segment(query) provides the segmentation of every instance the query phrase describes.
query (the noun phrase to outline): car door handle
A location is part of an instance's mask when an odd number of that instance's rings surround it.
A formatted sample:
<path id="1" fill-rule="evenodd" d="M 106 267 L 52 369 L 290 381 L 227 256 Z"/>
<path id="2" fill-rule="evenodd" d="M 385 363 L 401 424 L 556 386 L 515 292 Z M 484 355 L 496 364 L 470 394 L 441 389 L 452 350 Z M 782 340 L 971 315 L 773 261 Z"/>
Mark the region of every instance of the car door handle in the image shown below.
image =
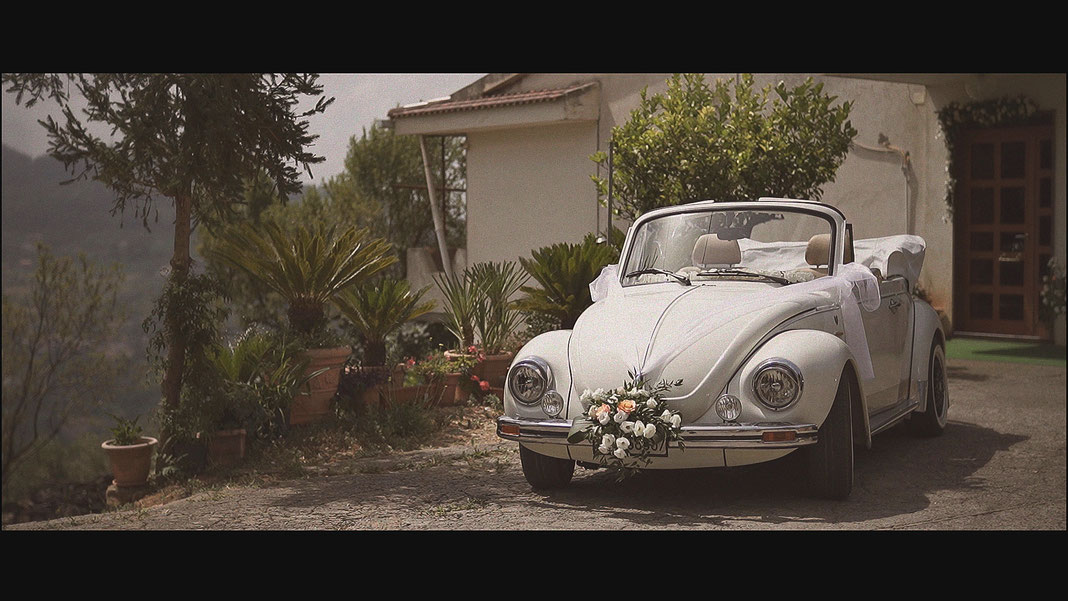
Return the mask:
<path id="1" fill-rule="evenodd" d="M 891 298 L 888 303 L 888 306 L 891 311 L 896 313 L 897 309 L 898 309 L 902 303 L 895 298 Z"/>

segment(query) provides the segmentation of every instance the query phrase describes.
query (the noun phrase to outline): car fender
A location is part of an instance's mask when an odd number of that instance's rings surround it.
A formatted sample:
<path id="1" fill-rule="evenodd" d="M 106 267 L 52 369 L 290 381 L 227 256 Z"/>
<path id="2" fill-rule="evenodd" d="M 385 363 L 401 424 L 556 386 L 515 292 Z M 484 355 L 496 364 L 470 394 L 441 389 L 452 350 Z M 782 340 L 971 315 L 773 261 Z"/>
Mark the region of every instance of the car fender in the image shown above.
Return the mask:
<path id="1" fill-rule="evenodd" d="M 925 301 L 916 298 L 914 305 L 914 311 L 915 319 L 912 349 L 912 379 L 917 387 L 916 392 L 919 403 L 915 411 L 921 413 L 926 411 L 927 398 L 926 391 L 929 375 L 929 366 L 931 351 L 935 343 L 945 348 L 945 336 L 940 319 L 936 311 Z"/>
<path id="2" fill-rule="evenodd" d="M 829 413 L 843 376 L 851 378 L 850 385 L 854 387 L 854 407 L 855 439 L 870 446 L 870 427 L 866 402 L 853 355 L 846 343 L 835 335 L 820 330 L 798 329 L 783 332 L 772 337 L 753 353 L 731 380 L 724 392 L 738 397 L 742 402 L 742 414 L 737 421 L 747 423 L 786 421 L 794 423 L 822 424 Z M 800 396 L 791 406 L 779 411 L 770 409 L 759 402 L 753 389 L 753 380 L 761 363 L 772 358 L 786 359 L 799 369 L 802 379 L 802 391 Z M 699 420 L 715 423 L 721 421 L 712 410 Z"/>
<path id="3" fill-rule="evenodd" d="M 561 416 L 573 417 L 570 412 L 571 388 L 571 376 L 568 355 L 568 346 L 572 330 L 555 330 L 538 335 L 523 346 L 513 359 L 506 377 L 503 398 L 505 415 L 518 418 L 544 419 L 546 415 L 542 412 L 540 405 L 529 406 L 516 402 L 511 393 L 509 385 L 511 371 L 518 362 L 531 357 L 537 357 L 546 362 L 552 374 L 552 388 L 564 397 L 565 408 Z M 580 407 L 577 411 L 582 412 Z"/>

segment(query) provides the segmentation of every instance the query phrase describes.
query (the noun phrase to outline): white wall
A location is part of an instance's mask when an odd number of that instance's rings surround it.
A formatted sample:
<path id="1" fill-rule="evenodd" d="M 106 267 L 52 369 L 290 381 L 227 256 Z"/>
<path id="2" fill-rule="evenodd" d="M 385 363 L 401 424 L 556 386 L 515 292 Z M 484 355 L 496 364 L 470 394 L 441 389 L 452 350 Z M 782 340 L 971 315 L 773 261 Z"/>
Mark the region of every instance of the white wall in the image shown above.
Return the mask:
<path id="1" fill-rule="evenodd" d="M 467 194 L 468 264 L 487 261 L 517 261 L 519 257 L 529 257 L 532 250 L 558 242 L 576 242 L 597 227 L 596 190 L 589 177 L 595 164 L 587 158 L 596 151 L 596 121 L 538 126 L 509 130 L 468 133 Z"/>

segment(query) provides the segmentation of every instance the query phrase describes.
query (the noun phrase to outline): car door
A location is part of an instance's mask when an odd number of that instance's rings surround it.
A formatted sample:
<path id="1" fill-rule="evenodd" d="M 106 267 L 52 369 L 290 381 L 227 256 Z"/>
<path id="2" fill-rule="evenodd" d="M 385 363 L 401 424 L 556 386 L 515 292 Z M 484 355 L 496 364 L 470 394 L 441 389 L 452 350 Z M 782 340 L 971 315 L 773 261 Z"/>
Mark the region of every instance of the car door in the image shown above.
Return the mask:
<path id="1" fill-rule="evenodd" d="M 908 397 L 911 365 L 911 344 L 913 304 L 905 277 L 896 276 L 880 281 L 880 305 L 876 311 L 862 313 L 875 379 L 864 384 L 870 412 L 874 413 L 893 406 Z"/>

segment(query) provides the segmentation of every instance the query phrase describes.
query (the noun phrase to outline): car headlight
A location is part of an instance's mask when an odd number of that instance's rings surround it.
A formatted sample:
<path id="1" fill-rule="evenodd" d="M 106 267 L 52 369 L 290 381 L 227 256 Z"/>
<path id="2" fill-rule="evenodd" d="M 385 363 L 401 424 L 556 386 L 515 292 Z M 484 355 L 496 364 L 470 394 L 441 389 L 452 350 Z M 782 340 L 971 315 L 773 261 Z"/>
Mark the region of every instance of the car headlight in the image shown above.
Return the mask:
<path id="1" fill-rule="evenodd" d="M 509 389 L 514 398 L 521 403 L 529 405 L 536 404 L 549 389 L 552 381 L 552 373 L 547 363 L 536 356 L 521 360 L 515 364 L 509 373 L 508 380 Z"/>
<path id="2" fill-rule="evenodd" d="M 767 359 L 757 366 L 753 380 L 753 390 L 758 400 L 770 409 L 777 411 L 787 408 L 800 397 L 803 385 L 803 379 L 797 366 L 787 360 L 779 358 Z"/>

